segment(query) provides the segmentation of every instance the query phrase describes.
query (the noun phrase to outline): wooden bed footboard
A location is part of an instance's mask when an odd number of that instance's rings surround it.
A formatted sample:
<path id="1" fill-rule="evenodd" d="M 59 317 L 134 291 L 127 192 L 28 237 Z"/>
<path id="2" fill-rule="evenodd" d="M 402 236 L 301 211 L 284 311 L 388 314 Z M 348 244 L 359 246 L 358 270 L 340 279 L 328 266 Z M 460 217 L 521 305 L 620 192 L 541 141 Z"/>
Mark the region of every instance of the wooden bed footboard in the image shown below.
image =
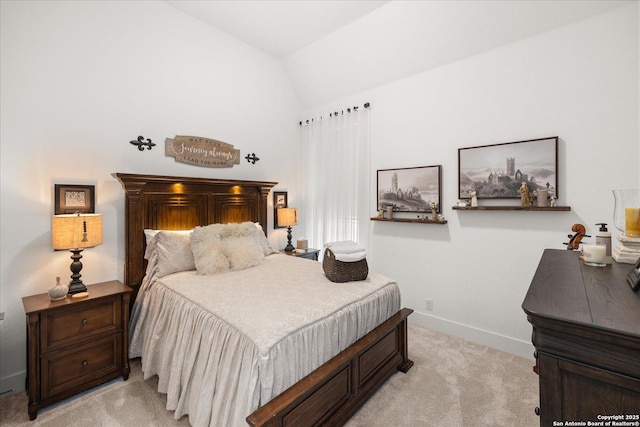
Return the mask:
<path id="1" fill-rule="evenodd" d="M 247 422 L 252 426 L 272 427 L 329 425 L 334 426 L 343 425 L 389 377 L 399 370 L 406 373 L 414 364 L 408 357 L 407 342 L 407 318 L 414 310 L 404 308 L 368 334 L 247 417 Z"/>

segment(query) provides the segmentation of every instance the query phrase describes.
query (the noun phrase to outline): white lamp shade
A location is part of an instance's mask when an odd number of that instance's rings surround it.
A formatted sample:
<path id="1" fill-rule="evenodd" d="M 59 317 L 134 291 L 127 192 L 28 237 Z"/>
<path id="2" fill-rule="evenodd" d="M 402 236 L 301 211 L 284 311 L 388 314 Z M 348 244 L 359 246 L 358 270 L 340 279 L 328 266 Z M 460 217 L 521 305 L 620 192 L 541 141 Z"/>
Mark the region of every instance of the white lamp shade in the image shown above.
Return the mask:
<path id="1" fill-rule="evenodd" d="M 284 227 L 293 226 L 298 224 L 298 213 L 297 208 L 277 208 L 277 214 L 278 226 Z"/>
<path id="2" fill-rule="evenodd" d="M 80 249 L 97 246 L 103 244 L 103 223 L 101 214 L 66 214 L 52 216 L 52 246 L 54 250 Z"/>

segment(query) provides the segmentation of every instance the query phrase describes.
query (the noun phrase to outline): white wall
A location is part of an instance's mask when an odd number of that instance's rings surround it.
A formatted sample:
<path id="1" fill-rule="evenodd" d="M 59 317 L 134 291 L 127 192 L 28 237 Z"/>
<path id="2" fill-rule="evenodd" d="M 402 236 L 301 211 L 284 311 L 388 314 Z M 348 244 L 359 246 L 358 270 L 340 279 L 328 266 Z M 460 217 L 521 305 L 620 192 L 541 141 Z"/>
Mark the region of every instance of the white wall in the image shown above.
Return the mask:
<path id="1" fill-rule="evenodd" d="M 269 56 L 201 23 L 164 3 L 147 1 L 123 2 L 1 2 L 1 231 L 0 311 L 7 315 L 0 323 L 0 391 L 24 388 L 25 354 L 25 320 L 21 297 L 47 291 L 55 282 L 55 276 L 69 277 L 70 252 L 53 252 L 50 242 L 50 218 L 53 212 L 53 185 L 79 183 L 96 185 L 96 211 L 104 216 L 104 245 L 84 251 L 82 277 L 85 284 L 123 278 L 124 246 L 124 191 L 110 173 L 121 172 L 279 181 L 278 190 L 295 190 L 297 164 L 286 159 L 297 158 L 299 131 L 296 121 L 300 106 L 280 63 Z M 253 151 L 262 159 L 254 166 L 244 161 L 230 169 L 211 169 L 181 164 L 164 155 L 164 139 L 186 134 L 209 137 L 231 143 L 244 155 Z M 141 152 L 128 142 L 141 134 L 158 144 L 153 150 Z M 269 232 L 274 246 L 285 241 L 284 231 Z"/>
<path id="2" fill-rule="evenodd" d="M 639 181 L 639 98 L 638 3 L 634 3 L 601 15 L 332 102 L 332 106 L 353 105 L 367 101 L 372 103 L 372 175 L 371 214 L 375 212 L 375 170 L 428 165 L 443 165 L 443 212 L 449 223 L 443 226 L 372 222 L 370 268 L 396 279 L 402 289 L 403 305 L 416 310 L 409 320 L 450 332 L 526 356 L 531 356 L 531 330 L 521 305 L 544 248 L 564 249 L 573 223 L 583 223 L 590 234 L 596 232 L 596 222 L 608 222 L 613 229 L 613 189 L 635 187 Z M 559 204 L 571 206 L 571 212 L 455 211 L 450 208 L 457 202 L 458 148 L 539 138 L 559 135 Z M 425 298 L 434 299 L 434 311 L 425 310 Z M 309 109 L 307 114 L 325 109 L 326 104 Z M 351 36 L 348 27 L 340 31 L 346 40 Z M 332 66 L 331 57 L 319 58 Z"/>

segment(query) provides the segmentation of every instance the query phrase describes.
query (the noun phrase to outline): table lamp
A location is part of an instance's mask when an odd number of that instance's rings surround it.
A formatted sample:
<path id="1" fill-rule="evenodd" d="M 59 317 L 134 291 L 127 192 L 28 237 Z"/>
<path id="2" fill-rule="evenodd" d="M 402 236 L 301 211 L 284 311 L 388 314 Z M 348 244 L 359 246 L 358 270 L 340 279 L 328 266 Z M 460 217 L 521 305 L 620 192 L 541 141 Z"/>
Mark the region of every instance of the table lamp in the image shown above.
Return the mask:
<path id="1" fill-rule="evenodd" d="M 80 279 L 81 275 L 82 264 L 80 260 L 82 257 L 81 253 L 83 249 L 100 245 L 103 243 L 102 220 L 102 214 L 77 214 L 54 215 L 52 218 L 52 246 L 54 250 L 69 250 L 72 252 L 70 269 L 72 273 L 68 294 L 73 294 L 86 291 L 86 287 Z"/>
<path id="2" fill-rule="evenodd" d="M 287 233 L 288 243 L 284 250 L 291 253 L 295 249 L 292 244 L 292 240 L 291 227 L 298 224 L 298 213 L 297 208 L 277 208 L 277 214 L 278 226 L 287 226 Z"/>

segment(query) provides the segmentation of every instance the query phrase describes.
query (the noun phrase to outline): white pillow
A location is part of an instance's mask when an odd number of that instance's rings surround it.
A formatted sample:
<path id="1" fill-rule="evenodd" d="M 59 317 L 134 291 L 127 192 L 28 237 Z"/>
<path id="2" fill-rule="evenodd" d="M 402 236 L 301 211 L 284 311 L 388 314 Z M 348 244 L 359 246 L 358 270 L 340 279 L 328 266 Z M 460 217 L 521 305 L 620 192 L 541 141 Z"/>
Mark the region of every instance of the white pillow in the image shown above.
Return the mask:
<path id="1" fill-rule="evenodd" d="M 156 243 L 153 239 L 159 232 L 163 231 L 180 234 L 190 235 L 193 230 L 164 230 L 148 229 L 144 229 L 144 233 L 146 242 L 146 248 L 144 256 L 145 259 L 149 260 L 152 252 L 156 249 L 155 245 Z"/>
<path id="2" fill-rule="evenodd" d="M 260 223 L 255 223 L 256 227 L 258 231 L 257 235 L 259 243 L 263 251 L 265 256 L 270 254 L 274 252 L 274 250 L 270 247 L 266 236 L 262 227 Z"/>
<path id="3" fill-rule="evenodd" d="M 195 266 L 194 258 L 190 240 L 191 231 L 176 231 L 162 230 L 156 232 L 149 242 L 148 249 L 148 253 L 157 253 L 157 272 L 159 278 L 175 272 L 194 270 Z"/>
<path id="4" fill-rule="evenodd" d="M 144 229 L 145 238 L 146 242 L 146 247 L 144 257 L 145 259 L 150 260 L 152 254 L 155 250 L 155 242 L 153 242 L 153 237 L 160 231 L 158 230 L 148 229 Z"/>

